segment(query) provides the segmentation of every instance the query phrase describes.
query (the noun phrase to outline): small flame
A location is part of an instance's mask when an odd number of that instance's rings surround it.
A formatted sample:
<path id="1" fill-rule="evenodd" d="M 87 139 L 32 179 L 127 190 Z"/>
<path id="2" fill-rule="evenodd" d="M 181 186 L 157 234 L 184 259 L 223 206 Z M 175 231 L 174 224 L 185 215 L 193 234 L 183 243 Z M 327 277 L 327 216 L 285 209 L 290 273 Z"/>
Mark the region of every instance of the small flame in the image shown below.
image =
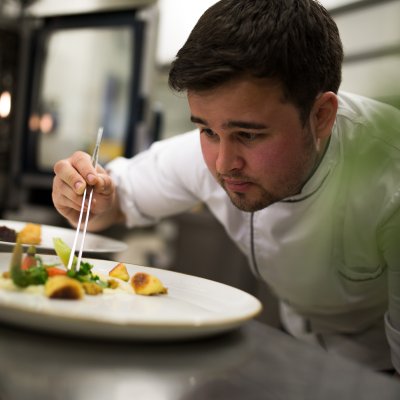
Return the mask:
<path id="1" fill-rule="evenodd" d="M 4 91 L 0 96 L 0 118 L 7 118 L 9 115 L 11 111 L 11 96 L 10 92 L 6 91 Z"/>

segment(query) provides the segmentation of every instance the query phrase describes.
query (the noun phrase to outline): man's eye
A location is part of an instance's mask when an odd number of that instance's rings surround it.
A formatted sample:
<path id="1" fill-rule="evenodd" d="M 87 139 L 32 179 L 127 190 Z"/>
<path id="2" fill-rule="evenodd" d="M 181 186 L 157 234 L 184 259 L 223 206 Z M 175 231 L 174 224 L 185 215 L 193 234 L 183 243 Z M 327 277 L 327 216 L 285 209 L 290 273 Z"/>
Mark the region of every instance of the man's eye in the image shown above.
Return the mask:
<path id="1" fill-rule="evenodd" d="M 247 132 L 240 132 L 238 136 L 242 139 L 246 141 L 255 141 L 258 137 L 258 135 L 253 133 Z"/>
<path id="2" fill-rule="evenodd" d="M 212 138 L 216 137 L 216 135 L 211 129 L 203 128 L 201 129 L 201 133 L 210 138 Z"/>

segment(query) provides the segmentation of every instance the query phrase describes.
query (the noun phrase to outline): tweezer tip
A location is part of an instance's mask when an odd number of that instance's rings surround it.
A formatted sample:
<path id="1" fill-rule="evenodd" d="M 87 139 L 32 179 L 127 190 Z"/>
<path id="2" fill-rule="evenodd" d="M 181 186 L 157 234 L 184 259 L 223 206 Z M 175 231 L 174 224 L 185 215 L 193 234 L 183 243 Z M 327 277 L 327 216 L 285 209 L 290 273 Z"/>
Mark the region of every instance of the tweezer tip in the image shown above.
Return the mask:
<path id="1" fill-rule="evenodd" d="M 96 142 L 98 144 L 100 143 L 103 133 L 104 128 L 101 126 L 98 130 Z"/>

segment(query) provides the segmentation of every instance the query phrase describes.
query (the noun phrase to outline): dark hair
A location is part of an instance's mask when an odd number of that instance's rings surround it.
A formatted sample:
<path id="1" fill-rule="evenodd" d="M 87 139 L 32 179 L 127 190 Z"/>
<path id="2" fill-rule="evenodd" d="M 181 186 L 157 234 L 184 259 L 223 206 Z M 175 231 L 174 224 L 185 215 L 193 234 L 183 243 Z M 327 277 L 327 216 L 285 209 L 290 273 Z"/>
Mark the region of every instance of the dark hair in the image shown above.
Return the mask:
<path id="1" fill-rule="evenodd" d="M 307 118 L 315 98 L 320 92 L 331 91 L 337 93 L 341 80 L 341 66 L 343 58 L 343 50 L 337 26 L 325 8 L 314 0 L 221 0 L 212 6 L 202 15 L 173 62 L 169 75 L 169 86 L 176 91 L 183 91 L 187 90 L 200 91 L 214 88 L 228 81 L 245 74 L 249 74 L 255 77 L 276 79 L 281 84 L 287 101 L 291 102 L 298 107 L 303 121 Z"/>

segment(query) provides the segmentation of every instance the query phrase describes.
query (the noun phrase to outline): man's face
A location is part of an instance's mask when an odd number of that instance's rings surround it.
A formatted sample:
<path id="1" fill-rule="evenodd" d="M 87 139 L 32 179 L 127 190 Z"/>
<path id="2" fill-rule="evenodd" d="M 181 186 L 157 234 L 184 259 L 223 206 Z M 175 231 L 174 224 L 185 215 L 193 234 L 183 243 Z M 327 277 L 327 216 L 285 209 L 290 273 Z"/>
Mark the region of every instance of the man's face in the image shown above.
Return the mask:
<path id="1" fill-rule="evenodd" d="M 314 169 L 319 158 L 315 143 L 315 136 L 308 124 L 304 127 L 301 122 L 298 111 L 295 106 L 283 100 L 283 94 L 280 86 L 269 80 L 248 78 L 227 83 L 213 90 L 187 93 L 193 121 L 199 127 L 202 152 L 206 164 L 212 174 L 224 189 L 235 206 L 244 211 L 256 211 L 266 207 L 275 202 L 300 192 L 303 185 Z"/>

